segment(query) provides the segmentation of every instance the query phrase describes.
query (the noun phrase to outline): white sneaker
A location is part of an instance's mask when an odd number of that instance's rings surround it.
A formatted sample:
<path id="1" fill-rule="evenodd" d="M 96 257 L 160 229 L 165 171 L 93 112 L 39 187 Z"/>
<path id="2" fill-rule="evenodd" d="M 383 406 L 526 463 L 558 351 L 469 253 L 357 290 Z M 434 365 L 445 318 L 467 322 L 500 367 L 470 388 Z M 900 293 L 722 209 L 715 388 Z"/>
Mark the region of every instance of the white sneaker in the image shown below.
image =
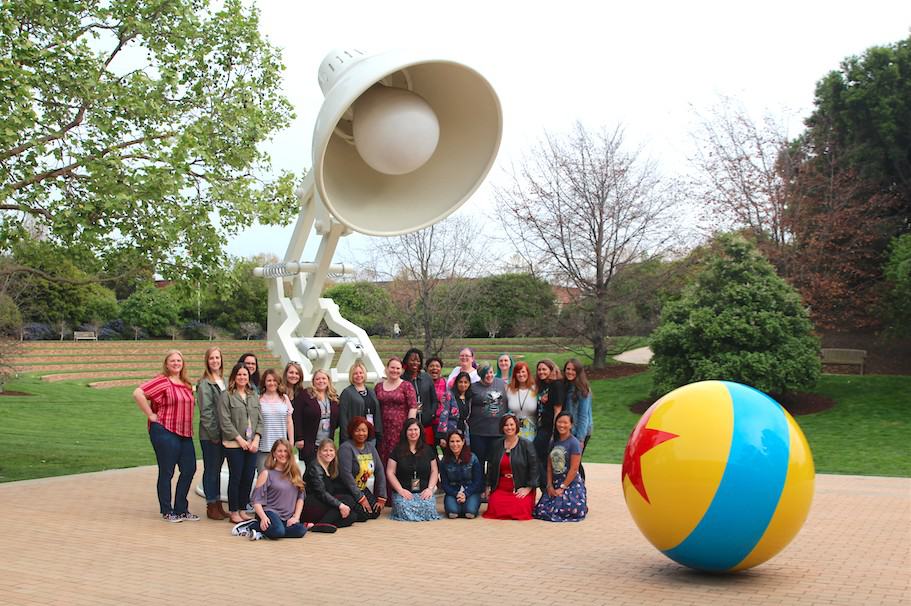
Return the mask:
<path id="1" fill-rule="evenodd" d="M 231 534 L 234 536 L 247 536 L 251 528 L 250 528 L 255 521 L 256 520 L 248 520 L 236 524 L 232 529 Z"/>
<path id="2" fill-rule="evenodd" d="M 250 541 L 255 541 L 263 539 L 264 537 L 263 533 L 251 528 L 247 531 L 247 536 Z"/>

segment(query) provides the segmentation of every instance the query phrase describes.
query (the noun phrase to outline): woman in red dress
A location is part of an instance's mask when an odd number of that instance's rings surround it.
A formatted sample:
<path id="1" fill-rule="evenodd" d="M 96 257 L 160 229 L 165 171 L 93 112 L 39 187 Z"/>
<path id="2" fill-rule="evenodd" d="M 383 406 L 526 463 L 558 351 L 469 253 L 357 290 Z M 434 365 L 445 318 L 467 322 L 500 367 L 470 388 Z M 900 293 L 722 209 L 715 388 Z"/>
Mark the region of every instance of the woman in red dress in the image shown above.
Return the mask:
<path id="1" fill-rule="evenodd" d="M 483 517 L 491 519 L 502 519 L 531 520 L 535 499 L 535 490 L 538 484 L 538 466 L 534 447 L 530 442 L 518 435 L 518 421 L 514 414 L 508 413 L 500 420 L 500 431 L 504 436 L 495 441 L 488 452 L 487 487 L 489 492 L 488 505 Z"/>
<path id="2" fill-rule="evenodd" d="M 374 389 L 376 396 L 380 403 L 383 432 L 381 442 L 376 446 L 382 462 L 382 467 L 384 470 L 390 454 L 398 443 L 402 429 L 407 418 L 415 418 L 417 414 L 417 406 L 416 395 L 410 382 L 401 380 L 403 365 L 400 358 L 393 356 L 387 362 L 385 380 L 376 384 Z"/>

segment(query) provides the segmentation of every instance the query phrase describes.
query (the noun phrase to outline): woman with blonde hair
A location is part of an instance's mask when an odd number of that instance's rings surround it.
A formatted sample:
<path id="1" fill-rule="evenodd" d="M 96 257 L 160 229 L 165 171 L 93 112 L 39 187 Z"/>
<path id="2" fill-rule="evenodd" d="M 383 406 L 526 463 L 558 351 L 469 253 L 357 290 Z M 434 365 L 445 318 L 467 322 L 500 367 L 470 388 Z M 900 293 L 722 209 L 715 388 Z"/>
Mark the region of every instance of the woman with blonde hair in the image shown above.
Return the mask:
<path id="1" fill-rule="evenodd" d="M 293 439 L 293 409 L 289 399 L 285 393 L 280 379 L 276 371 L 270 368 L 263 373 L 261 379 L 262 388 L 260 398 L 260 403 L 263 425 L 265 433 L 260 441 L 257 457 L 257 469 L 260 473 L 264 468 L 265 462 L 275 441 L 281 438 Z"/>
<path id="2" fill-rule="evenodd" d="M 375 391 L 366 385 L 367 370 L 362 361 L 356 360 L 349 369 L 349 380 L 351 384 L 342 391 L 339 398 L 339 427 L 341 428 L 339 440 L 340 444 L 348 440 L 347 429 L 351 420 L 356 417 L 364 417 L 374 428 L 374 436 L 370 441 L 374 445 L 382 439 L 383 430 L 380 403 L 376 396 Z"/>
<path id="3" fill-rule="evenodd" d="M 307 530 L 300 520 L 304 499 L 304 484 L 298 466 L 292 457 L 292 448 L 288 439 L 280 438 L 274 442 L 265 464 L 265 468 L 259 475 L 252 498 L 256 519 L 238 524 L 233 531 L 237 535 L 245 535 L 253 541 L 264 537 L 275 540 L 285 538 L 302 538 Z"/>
<path id="4" fill-rule="evenodd" d="M 250 492 L 256 472 L 256 457 L 264 430 L 259 400 L 250 383 L 249 372 L 243 363 L 237 363 L 230 373 L 227 391 L 222 394 L 219 403 L 219 416 L 222 432 L 222 438 L 229 469 L 228 496 L 230 521 L 238 523 L 251 519 L 244 511 L 250 501 Z"/>
<path id="5" fill-rule="evenodd" d="M 197 521 L 200 517 L 188 511 L 188 495 L 196 469 L 196 461 L 192 427 L 194 396 L 192 386 L 188 378 L 183 356 L 179 351 L 171 350 L 166 354 L 160 374 L 136 388 L 132 395 L 138 407 L 148 419 L 148 431 L 158 465 L 157 494 L 162 518 L 168 522 Z M 171 482 L 176 466 L 180 471 L 172 503 Z"/>
<path id="6" fill-rule="evenodd" d="M 325 370 L 320 369 L 315 371 L 312 377 L 311 386 L 301 391 L 299 399 L 299 404 L 295 403 L 293 413 L 295 446 L 298 448 L 299 458 L 309 464 L 316 456 L 317 445 L 325 439 L 332 439 L 338 426 L 339 418 L 339 397 L 332 384 L 329 375 Z"/>
<path id="7" fill-rule="evenodd" d="M 223 358 L 221 350 L 217 347 L 211 347 L 206 350 L 204 358 L 205 370 L 196 385 L 196 404 L 199 410 L 199 439 L 204 467 L 202 485 L 207 505 L 207 517 L 214 520 L 225 520 L 229 517 L 222 504 L 220 483 L 222 466 L 225 459 L 220 426 L 218 418 L 218 403 L 225 386 L 223 375 Z"/>

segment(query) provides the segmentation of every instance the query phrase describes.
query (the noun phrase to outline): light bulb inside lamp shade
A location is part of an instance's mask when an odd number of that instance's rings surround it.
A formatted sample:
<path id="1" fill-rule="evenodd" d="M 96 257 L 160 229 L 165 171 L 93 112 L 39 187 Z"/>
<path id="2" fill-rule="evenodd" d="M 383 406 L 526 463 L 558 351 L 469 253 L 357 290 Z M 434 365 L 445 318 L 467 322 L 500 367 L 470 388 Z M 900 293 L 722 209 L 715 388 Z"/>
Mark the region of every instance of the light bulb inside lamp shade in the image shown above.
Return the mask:
<path id="1" fill-rule="evenodd" d="M 375 85 L 361 95 L 353 105 L 353 134 L 356 149 L 363 160 L 376 171 L 391 175 L 403 175 L 417 170 L 431 158 L 439 141 L 439 122 L 431 106 L 419 95 L 404 89 Z"/>

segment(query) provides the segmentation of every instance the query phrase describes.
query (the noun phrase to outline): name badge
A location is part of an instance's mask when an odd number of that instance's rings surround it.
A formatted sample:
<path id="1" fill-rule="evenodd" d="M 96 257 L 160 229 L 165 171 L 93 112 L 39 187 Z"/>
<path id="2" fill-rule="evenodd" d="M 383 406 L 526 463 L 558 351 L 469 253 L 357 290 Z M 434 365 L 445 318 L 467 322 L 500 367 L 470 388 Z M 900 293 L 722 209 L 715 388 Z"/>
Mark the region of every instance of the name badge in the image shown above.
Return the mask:
<path id="1" fill-rule="evenodd" d="M 322 419 L 321 422 L 321 426 L 322 430 L 328 432 L 328 431 L 330 427 L 330 420 L 328 419 Z"/>
<path id="2" fill-rule="evenodd" d="M 374 425 L 374 415 L 371 413 L 367 413 L 366 416 L 367 421 L 372 425 Z"/>

